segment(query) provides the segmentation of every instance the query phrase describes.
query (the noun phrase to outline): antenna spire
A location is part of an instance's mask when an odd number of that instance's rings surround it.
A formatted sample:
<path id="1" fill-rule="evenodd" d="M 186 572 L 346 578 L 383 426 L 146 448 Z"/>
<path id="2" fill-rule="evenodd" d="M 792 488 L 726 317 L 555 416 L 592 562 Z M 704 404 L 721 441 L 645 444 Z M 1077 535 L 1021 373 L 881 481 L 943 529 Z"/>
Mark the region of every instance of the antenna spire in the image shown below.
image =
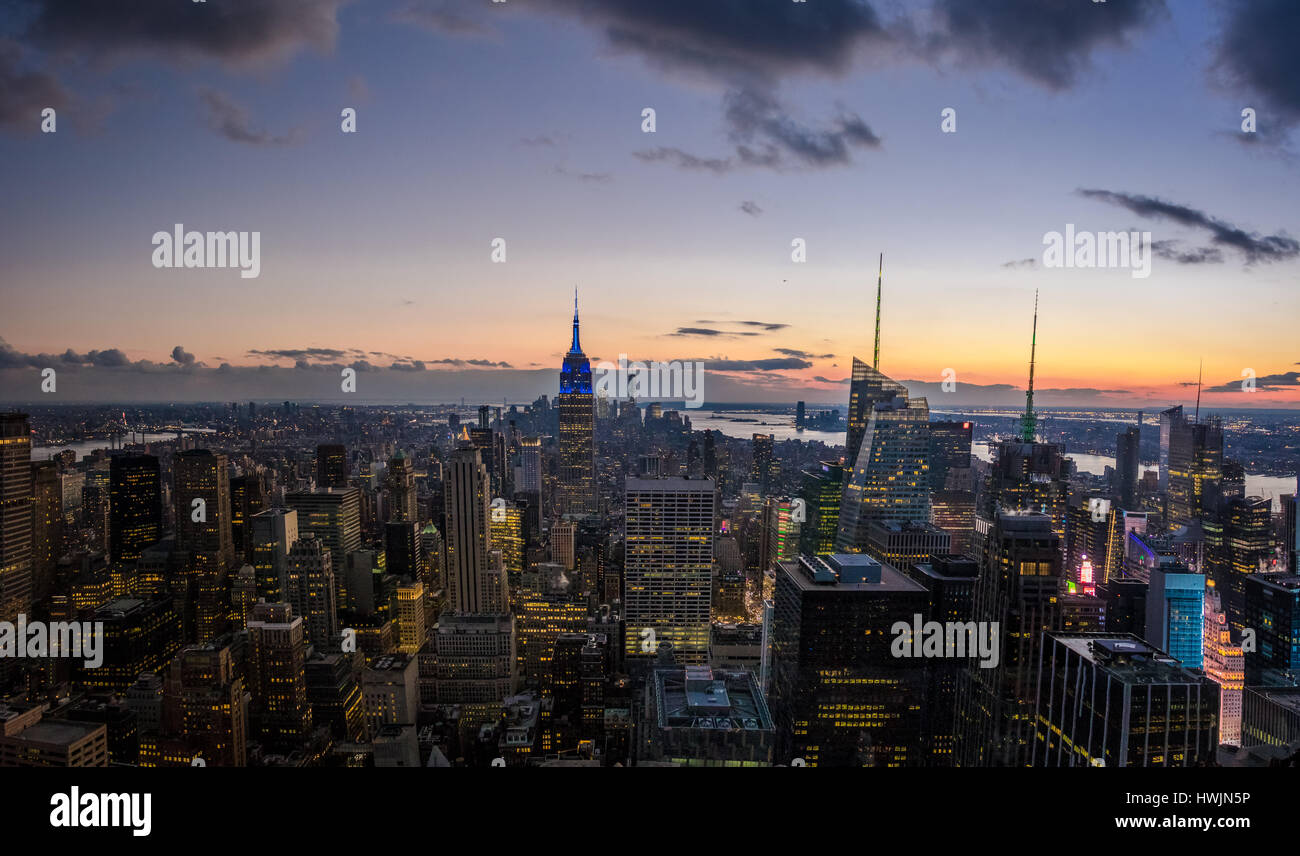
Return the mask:
<path id="1" fill-rule="evenodd" d="M 1034 440 L 1037 420 L 1033 410 L 1033 389 L 1036 348 L 1036 332 L 1038 297 L 1038 291 L 1036 288 L 1035 297 L 1033 327 L 1031 339 L 1031 358 L 1029 368 L 1029 378 L 1026 396 L 1026 409 L 1021 421 L 1021 438 L 1023 443 L 1032 444 Z"/>
<path id="2" fill-rule="evenodd" d="M 875 340 L 873 362 L 873 367 L 879 370 L 880 334 L 881 305 L 882 289 L 883 267 L 883 251 L 880 255 L 878 274 L 877 305 L 876 309 Z"/>
<path id="3" fill-rule="evenodd" d="M 580 353 L 581 349 L 579 341 L 579 326 L 578 303 L 578 295 L 576 285 L 574 291 L 574 306 L 573 333 L 571 349 L 571 353 Z"/>
<path id="4" fill-rule="evenodd" d="M 1195 423 L 1199 423 L 1199 412 L 1201 395 L 1203 372 L 1203 356 L 1198 363 L 1198 374 L 1197 393 L 1196 408 L 1194 420 Z"/>

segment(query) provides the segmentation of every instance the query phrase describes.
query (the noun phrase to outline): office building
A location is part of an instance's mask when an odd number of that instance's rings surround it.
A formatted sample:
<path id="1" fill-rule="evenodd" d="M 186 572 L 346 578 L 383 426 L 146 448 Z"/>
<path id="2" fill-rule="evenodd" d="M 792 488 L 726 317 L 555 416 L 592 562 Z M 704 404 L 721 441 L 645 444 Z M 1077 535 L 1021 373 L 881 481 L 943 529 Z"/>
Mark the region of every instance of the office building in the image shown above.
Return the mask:
<path id="1" fill-rule="evenodd" d="M 1030 762 L 1033 766 L 1180 767 L 1200 766 L 1215 760 L 1218 743 L 1216 685 L 1180 665 L 1178 661 L 1135 636 L 1100 633 L 1048 633 L 1041 654 L 1039 690 L 1034 720 Z"/>
<path id="2" fill-rule="evenodd" d="M 955 760 L 959 766 L 1023 766 L 1029 763 L 1041 644 L 1044 633 L 1061 630 L 1063 619 L 1059 597 L 1063 586 L 1060 538 L 1054 530 L 1051 516 L 1042 513 L 1003 510 L 991 524 L 980 558 L 980 575 L 975 587 L 973 620 L 998 628 L 998 663 L 993 668 L 971 667 L 961 673 L 958 691 Z"/>
<path id="3" fill-rule="evenodd" d="M 361 540 L 360 491 L 356 486 L 291 492 L 286 494 L 285 501 L 287 506 L 297 511 L 297 524 L 300 537 L 310 534 L 328 550 L 331 558 L 333 574 L 337 585 L 336 596 L 340 608 L 353 608 L 339 582 L 346 577 L 346 555 L 359 548 Z"/>
<path id="4" fill-rule="evenodd" d="M 682 766 L 759 767 L 772 765 L 776 742 L 774 724 L 761 691 L 752 672 L 715 670 L 705 665 L 690 665 L 655 669 L 646 687 L 648 709 L 652 717 L 646 726 L 643 760 L 669 762 Z"/>
<path id="5" fill-rule="evenodd" d="M 847 552 L 861 552 L 867 546 L 870 523 L 879 520 L 894 520 L 927 523 L 930 517 L 928 461 L 930 446 L 929 410 L 925 398 L 909 399 L 904 393 L 886 402 L 877 402 L 870 414 L 852 469 L 847 475 L 837 535 L 837 549 Z"/>
<path id="6" fill-rule="evenodd" d="M 33 487 L 31 469 L 31 430 L 27 415 L 20 413 L 2 413 L 0 417 L 0 621 L 15 621 L 18 615 L 31 612 L 33 591 L 32 566 L 33 502 Z"/>
<path id="7" fill-rule="evenodd" d="M 1206 584 L 1204 575 L 1191 572 L 1184 566 L 1172 561 L 1164 561 L 1151 570 L 1149 589 L 1147 594 L 1146 639 L 1154 646 L 1166 651 L 1187 668 L 1201 668 L 1203 660 L 1204 599 Z"/>
<path id="8" fill-rule="evenodd" d="M 316 455 L 316 485 L 317 489 L 336 488 L 347 488 L 350 475 L 350 465 L 346 447 L 340 444 L 322 444 L 317 446 Z"/>
<path id="9" fill-rule="evenodd" d="M 558 436 L 559 450 L 557 489 L 557 512 L 562 515 L 584 516 L 596 513 L 595 449 L 594 444 L 595 415 L 590 362 L 582 351 L 579 340 L 579 325 L 576 292 L 571 346 L 563 361 L 556 404 L 559 420 Z"/>
<path id="10" fill-rule="evenodd" d="M 138 560 L 144 548 L 160 540 L 163 534 L 161 479 L 159 461 L 155 456 L 122 454 L 110 457 L 110 560 L 114 563 L 130 563 Z"/>
<path id="11" fill-rule="evenodd" d="M 248 684 L 253 700 L 253 720 L 263 741 L 273 748 L 284 750 L 296 748 L 310 733 L 312 715 L 307 696 L 305 669 L 307 646 L 306 627 L 303 618 L 292 615 L 292 607 L 287 603 L 259 603 L 254 607 L 252 620 L 248 624 L 249 641 Z"/>
<path id="12" fill-rule="evenodd" d="M 707 663 L 709 641 L 714 532 L 714 482 L 707 479 L 696 480 L 680 478 L 652 479 L 626 479 L 625 524 L 626 528 L 624 617 L 626 622 L 626 653 L 630 658 L 652 656 L 662 644 L 669 643 L 678 664 Z"/>
<path id="13" fill-rule="evenodd" d="M 922 705 L 926 689 L 928 660 L 897 657 L 892 651 L 896 621 L 912 625 L 915 616 L 929 613 L 929 595 L 923 587 L 896 570 L 862 554 L 836 554 L 826 557 L 804 557 L 778 565 L 772 632 L 772 678 L 770 701 L 780 741 L 775 760 L 785 764 L 798 757 L 808 766 L 919 766 L 925 763 Z"/>
<path id="14" fill-rule="evenodd" d="M 286 582 L 290 547 L 298 540 L 298 513 L 295 509 L 273 508 L 258 513 L 249 518 L 249 534 L 251 545 L 251 563 L 254 569 L 257 593 L 259 597 L 271 603 L 282 602 L 286 596 Z"/>
<path id="15" fill-rule="evenodd" d="M 305 533 L 291 546 L 287 561 L 286 601 L 293 607 L 294 615 L 303 619 L 307 643 L 325 650 L 338 633 L 336 587 L 333 562 L 330 549 L 312 533 Z"/>

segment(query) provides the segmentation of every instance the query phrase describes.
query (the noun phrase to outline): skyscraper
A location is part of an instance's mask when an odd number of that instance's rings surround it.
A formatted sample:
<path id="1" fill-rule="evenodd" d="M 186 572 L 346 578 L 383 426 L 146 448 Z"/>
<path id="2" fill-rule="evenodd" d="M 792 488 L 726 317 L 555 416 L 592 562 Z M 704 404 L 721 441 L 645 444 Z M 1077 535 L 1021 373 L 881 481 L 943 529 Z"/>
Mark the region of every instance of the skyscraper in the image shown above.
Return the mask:
<path id="1" fill-rule="evenodd" d="M 1180 415 L 1171 421 L 1168 458 L 1168 520 L 1171 527 L 1185 525 L 1200 517 L 1208 509 L 1207 488 L 1210 483 L 1219 481 L 1223 475 L 1223 434 L 1220 420 L 1214 416 L 1203 422 L 1195 422 L 1184 419 Z"/>
<path id="2" fill-rule="evenodd" d="M 198 642 L 208 642 L 223 632 L 228 613 L 226 591 L 228 574 L 234 560 L 231 524 L 229 477 L 226 455 L 202 449 L 194 449 L 177 454 L 173 463 L 175 483 L 174 498 L 178 549 L 189 554 L 189 565 L 196 585 L 190 590 L 194 608 L 194 634 Z"/>
<path id="3" fill-rule="evenodd" d="M 32 466 L 33 494 L 33 550 L 32 557 L 33 597 L 36 602 L 42 600 L 51 593 L 58 560 L 62 553 L 64 530 L 61 489 L 57 464 L 53 461 L 33 461 Z"/>
<path id="4" fill-rule="evenodd" d="M 0 413 L 0 621 L 14 621 L 19 613 L 30 612 L 33 591 L 32 568 L 32 518 L 31 431 L 27 415 L 20 413 Z"/>
<path id="5" fill-rule="evenodd" d="M 360 505 L 360 491 L 357 487 L 319 489 L 312 491 L 300 491 L 287 494 L 285 500 L 287 505 L 298 512 L 297 526 L 301 535 L 312 534 L 329 550 L 336 584 L 340 587 L 339 604 L 342 608 L 352 609 L 352 605 L 341 585 L 346 576 L 346 558 L 349 553 L 359 548 L 361 540 Z"/>
<path id="6" fill-rule="evenodd" d="M 1027 761 L 1034 766 L 1179 767 L 1195 766 L 1214 761 L 1219 739 L 1216 724 L 1217 701 L 1214 684 L 1180 665 L 1176 660 L 1130 633 L 1045 633 L 1035 713 L 1029 726 L 1033 732 Z"/>
<path id="7" fill-rule="evenodd" d="M 1050 517 L 1039 512 L 999 511 L 984 542 L 979 576 L 974 593 L 973 619 L 988 628 L 996 623 L 1000 656 L 995 668 L 970 667 L 961 674 L 958 692 L 955 758 L 959 766 L 1021 766 L 1029 764 L 1042 635 L 1061 628 L 1062 550 Z"/>
<path id="8" fill-rule="evenodd" d="M 260 512 L 249 518 L 252 555 L 251 563 L 254 568 L 257 593 L 259 597 L 273 603 L 282 602 L 285 598 L 288 553 L 290 548 L 298 539 L 298 512 L 292 509 L 274 508 Z"/>
<path id="9" fill-rule="evenodd" d="M 759 485 L 762 492 L 766 494 L 771 490 L 779 473 L 779 464 L 775 458 L 774 443 L 774 435 L 754 433 L 752 437 L 752 455 L 751 480 Z"/>
<path id="10" fill-rule="evenodd" d="M 418 522 L 417 498 L 415 483 L 415 475 L 410 459 L 403 450 L 399 450 L 389 462 L 385 477 L 387 521 L 392 522 Z"/>
<path id="11" fill-rule="evenodd" d="M 1166 651 L 1187 668 L 1201 668 L 1203 660 L 1204 605 L 1206 579 L 1202 574 L 1190 572 L 1186 567 L 1169 560 L 1162 560 L 1150 571 L 1150 585 L 1146 602 L 1146 639 L 1154 646 Z"/>
<path id="12" fill-rule="evenodd" d="M 626 654 L 639 657 L 653 656 L 660 644 L 670 643 L 678 663 L 706 663 L 709 649 L 714 531 L 714 482 L 707 479 L 626 479 L 625 521 L 626 525 L 625 582 Z"/>
<path id="13" fill-rule="evenodd" d="M 895 396 L 907 396 L 907 388 L 893 380 L 855 356 L 853 360 L 847 418 L 846 465 L 851 467 L 857 458 L 859 447 L 866 431 L 875 404 L 892 400 Z"/>
<path id="14" fill-rule="evenodd" d="M 286 603 L 260 603 L 253 607 L 253 618 L 248 622 L 249 642 L 249 688 L 255 703 L 254 711 L 262 740 L 278 749 L 293 749 L 310 733 L 311 710 L 307 697 L 305 670 L 307 644 L 305 623 L 302 618 L 293 616 L 291 606 Z"/>
<path id="15" fill-rule="evenodd" d="M 490 523 L 489 477 L 478 450 L 470 446 L 454 450 L 448 472 L 446 495 L 447 531 L 446 536 L 447 567 L 445 577 L 450 611 L 461 614 L 484 615 L 499 615 L 508 612 L 507 589 L 503 569 L 494 567 Z"/>
<path id="16" fill-rule="evenodd" d="M 929 613 L 929 595 L 923 587 L 894 569 L 864 555 L 838 554 L 825 557 L 801 557 L 778 565 L 772 631 L 772 709 L 779 736 L 777 759 L 781 764 L 800 757 L 807 766 L 918 766 L 927 761 L 921 746 L 922 716 L 927 660 L 896 657 L 892 651 L 894 623 L 901 621 L 911 625 L 915 615 Z"/>
<path id="17" fill-rule="evenodd" d="M 1114 493 L 1118 496 L 1121 509 L 1136 510 L 1137 498 L 1137 487 L 1140 464 L 1139 454 L 1141 434 L 1140 426 L 1130 426 L 1116 436 L 1117 447 L 1116 466 L 1115 473 L 1116 481 Z"/>
<path id="18" fill-rule="evenodd" d="M 971 466 L 973 423 L 966 421 L 935 421 L 930 424 L 931 440 L 929 464 L 929 470 L 931 490 L 936 492 L 944 489 L 949 471 L 953 469 L 965 469 Z"/>
<path id="19" fill-rule="evenodd" d="M 559 514 L 588 515 L 596 512 L 594 440 L 594 404 L 591 367 L 580 346 L 576 291 L 571 348 L 563 360 L 557 404 L 559 419 L 559 460 L 557 510 Z"/>
<path id="20" fill-rule="evenodd" d="M 803 473 L 803 486 L 800 496 L 804 503 L 804 520 L 800 525 L 800 552 L 809 555 L 828 555 L 834 552 L 843 488 L 844 466 L 838 463 L 822 461 L 817 467 Z"/>
<path id="21" fill-rule="evenodd" d="M 316 457 L 316 487 L 321 488 L 343 488 L 347 486 L 350 470 L 346 446 L 339 444 L 322 444 L 317 446 Z"/>
<path id="22" fill-rule="evenodd" d="M 115 563 L 136 561 L 144 548 L 162 538 L 161 476 L 158 458 L 150 455 L 115 455 L 110 460 L 110 560 Z"/>
<path id="23" fill-rule="evenodd" d="M 847 552 L 861 552 L 867 544 L 870 524 L 877 520 L 904 520 L 922 523 L 928 522 L 930 518 L 928 460 L 931 440 L 928 404 L 924 398 L 910 399 L 904 392 L 885 402 L 877 402 L 872 409 L 851 470 L 847 475 L 837 534 L 837 549 Z"/>
<path id="24" fill-rule="evenodd" d="M 294 613 L 304 620 L 307 641 L 318 648 L 326 649 L 338 631 L 335 578 L 330 549 L 311 533 L 306 533 L 290 547 L 287 564 L 286 599 L 294 609 Z"/>

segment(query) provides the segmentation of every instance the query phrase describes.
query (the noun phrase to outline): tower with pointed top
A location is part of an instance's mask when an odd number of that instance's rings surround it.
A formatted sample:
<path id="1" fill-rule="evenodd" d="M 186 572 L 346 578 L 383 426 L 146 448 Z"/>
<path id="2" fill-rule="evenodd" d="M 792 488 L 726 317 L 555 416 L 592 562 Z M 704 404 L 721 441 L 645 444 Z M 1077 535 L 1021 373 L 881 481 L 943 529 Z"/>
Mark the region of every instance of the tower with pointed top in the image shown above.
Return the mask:
<path id="1" fill-rule="evenodd" d="M 584 516 L 596 513 L 594 442 L 595 416 L 591 366 L 581 348 L 577 293 L 575 289 L 571 348 L 564 358 L 560 375 L 559 393 L 557 397 L 559 458 L 557 497 L 557 512 L 562 515 Z"/>
<path id="2" fill-rule="evenodd" d="M 1036 290 L 1033 323 L 1033 327 L 1031 335 L 1031 358 L 1029 366 L 1029 377 L 1026 395 L 1026 409 L 1021 419 L 1021 439 L 1023 443 L 1030 444 L 1034 442 L 1036 430 L 1036 417 L 1033 410 L 1033 388 L 1036 346 L 1036 330 L 1038 295 Z"/>

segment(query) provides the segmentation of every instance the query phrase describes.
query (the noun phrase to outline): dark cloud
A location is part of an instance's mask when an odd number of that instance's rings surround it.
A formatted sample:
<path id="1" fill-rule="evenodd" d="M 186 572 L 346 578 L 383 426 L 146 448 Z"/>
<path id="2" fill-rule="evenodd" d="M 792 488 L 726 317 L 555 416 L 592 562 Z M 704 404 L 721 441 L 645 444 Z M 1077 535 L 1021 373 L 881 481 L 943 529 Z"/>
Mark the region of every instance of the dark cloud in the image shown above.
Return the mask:
<path id="1" fill-rule="evenodd" d="M 495 361 L 480 359 L 443 358 L 442 359 L 427 361 L 429 364 L 448 365 L 460 367 L 470 366 L 475 367 L 502 368 L 509 369 L 514 367 L 506 361 Z"/>
<path id="2" fill-rule="evenodd" d="M 558 164 L 554 169 L 554 172 L 561 175 L 572 177 L 584 182 L 597 183 L 607 183 L 613 180 L 613 176 L 608 173 L 589 173 L 577 171 L 572 171 Z"/>
<path id="3" fill-rule="evenodd" d="M 1262 100 L 1256 107 L 1260 117 L 1261 130 L 1274 116 L 1280 125 L 1293 125 L 1300 121 L 1300 52 L 1297 48 L 1297 37 L 1300 32 L 1300 4 L 1292 0 L 1237 0 L 1227 8 L 1227 15 L 1217 48 L 1215 66 L 1229 85 Z M 1257 135 L 1241 134 L 1242 142 L 1256 142 Z"/>
<path id="4" fill-rule="evenodd" d="M 1285 373 L 1260 376 L 1255 378 L 1255 387 L 1256 391 L 1272 392 L 1300 386 L 1300 372 L 1291 371 Z M 1243 383 L 1248 379 L 1244 377 L 1228 381 L 1218 386 L 1207 388 L 1205 392 L 1243 392 Z"/>
<path id="5" fill-rule="evenodd" d="M 1001 264 L 1003 268 L 1016 269 L 1036 269 L 1039 264 L 1039 259 L 1033 257 L 1010 261 Z"/>
<path id="6" fill-rule="evenodd" d="M 934 7 L 935 30 L 924 37 L 925 47 L 934 57 L 951 56 L 960 61 L 982 64 L 1004 64 L 1028 78 L 1056 91 L 1070 87 L 1091 64 L 1093 52 L 1105 46 L 1124 46 L 1131 37 L 1168 14 L 1164 0 L 1108 0 L 1102 3 L 1073 0 L 937 0 Z"/>
<path id="7" fill-rule="evenodd" d="M 725 117 L 739 160 L 747 165 L 776 168 L 788 165 L 792 161 L 798 165 L 812 167 L 842 165 L 850 162 L 852 148 L 880 148 L 881 140 L 858 115 L 845 112 L 831 122 L 829 128 L 817 129 L 802 125 L 792 119 L 771 93 L 755 88 L 744 88 L 729 92 L 724 100 Z"/>
<path id="8" fill-rule="evenodd" d="M 750 320 L 737 322 L 743 325 L 754 327 L 760 327 L 767 331 L 776 331 L 788 328 L 790 324 L 755 321 Z"/>
<path id="9" fill-rule="evenodd" d="M 711 359 L 703 360 L 706 371 L 731 372 L 767 372 L 810 368 L 812 364 L 805 360 L 794 358 L 770 358 L 768 359 L 745 360 Z"/>
<path id="10" fill-rule="evenodd" d="M 33 17 L 25 36 L 42 47 L 108 57 L 137 54 L 158 55 L 181 61 L 211 59 L 234 67 L 283 60 L 306 46 L 328 52 L 334 45 L 338 31 L 337 11 L 348 0 L 223 0 L 201 3 L 166 0 L 132 0 L 128 3 L 101 2 L 97 0 L 35 0 Z"/>
<path id="11" fill-rule="evenodd" d="M 400 22 L 413 24 L 428 30 L 455 35 L 487 35 L 492 31 L 487 18 L 489 4 L 473 4 L 460 0 L 412 0 L 393 12 L 393 19 Z"/>
<path id="12" fill-rule="evenodd" d="M 851 383 L 851 377 L 848 377 L 840 379 L 830 379 L 820 375 L 818 376 L 814 376 L 813 380 L 823 383 L 832 384 L 847 384 Z"/>
<path id="13" fill-rule="evenodd" d="M 199 92 L 200 99 L 207 109 L 207 118 L 209 126 L 218 134 L 232 141 L 257 145 L 280 145 L 291 144 L 299 140 L 300 134 L 297 129 L 293 129 L 287 134 L 280 136 L 274 136 L 263 130 L 255 127 L 247 110 L 225 94 L 210 88 L 202 88 Z"/>
<path id="14" fill-rule="evenodd" d="M 835 354 L 813 354 L 802 350 L 785 348 L 775 348 L 774 350 L 778 353 L 784 354 L 788 356 L 804 359 L 830 359 L 834 358 Z"/>
<path id="15" fill-rule="evenodd" d="M 408 362 L 395 362 L 390 365 L 390 369 L 398 371 L 426 371 L 426 366 L 423 361 L 416 360 Z"/>
<path id="16" fill-rule="evenodd" d="M 817 0 L 807 3 L 792 3 L 787 0 L 679 0 L 606 0 L 596 3 L 585 0 L 544 0 L 538 5 L 572 14 L 603 33 L 611 47 L 638 54 L 658 67 L 675 72 L 688 70 L 727 80 L 774 80 L 790 72 L 840 73 L 848 68 L 857 50 L 866 43 L 883 43 L 889 39 L 873 6 L 864 0 Z"/>
<path id="17" fill-rule="evenodd" d="M 1220 263 L 1224 261 L 1223 254 L 1219 249 L 1211 247 L 1197 247 L 1187 250 L 1181 249 L 1177 241 L 1167 240 L 1160 240 L 1151 242 L 1152 253 L 1157 257 L 1181 264 L 1191 265 L 1213 263 Z"/>
<path id="18" fill-rule="evenodd" d="M 795 120 L 769 91 L 755 86 L 730 90 L 724 98 L 724 117 L 728 138 L 734 147 L 734 154 L 726 157 L 701 157 L 671 146 L 633 153 L 637 157 L 646 162 L 668 162 L 684 170 L 705 170 L 720 174 L 742 167 L 782 170 L 796 168 L 826 168 L 851 163 L 853 149 L 879 149 L 882 141 L 859 116 L 841 109 L 840 115 L 821 128 L 810 127 Z"/>
<path id="19" fill-rule="evenodd" d="M 329 348 L 307 348 L 305 349 L 273 349 L 263 350 L 255 349 L 247 351 L 247 355 L 286 359 L 304 360 L 313 359 L 336 359 L 346 356 L 347 351 Z"/>
<path id="20" fill-rule="evenodd" d="M 680 168 L 690 170 L 704 170 L 719 174 L 727 172 L 735 168 L 731 158 L 713 158 L 699 157 L 674 147 L 659 147 L 654 149 L 634 152 L 634 156 L 646 162 L 669 162 Z"/>
<path id="21" fill-rule="evenodd" d="M 195 356 L 191 353 L 185 351 L 181 345 L 176 345 L 171 354 L 172 359 L 177 363 L 183 365 L 191 365 L 195 363 Z"/>
<path id="22" fill-rule="evenodd" d="M 750 336 L 757 336 L 757 333 L 744 331 L 736 332 L 726 331 L 710 328 L 688 327 L 679 327 L 674 333 L 666 334 L 672 336 L 690 336 L 713 337 Z"/>
<path id="23" fill-rule="evenodd" d="M 71 104 L 72 98 L 55 76 L 42 71 L 21 69 L 22 50 L 15 42 L 0 39 L 0 125 L 24 132 L 35 133 L 39 131 L 42 109 L 52 107 L 58 112 Z"/>
<path id="24" fill-rule="evenodd" d="M 740 203 L 739 210 L 745 213 L 755 217 L 759 216 L 763 213 L 763 209 L 756 203 L 752 201 L 747 200 Z"/>
<path id="25" fill-rule="evenodd" d="M 1202 211 L 1174 203 L 1169 203 L 1153 197 L 1096 189 L 1081 189 L 1076 192 L 1082 196 L 1122 207 L 1142 217 L 1169 220 L 1186 227 L 1204 230 L 1210 234 L 1212 243 L 1239 251 L 1244 257 L 1247 264 L 1287 260 L 1300 255 L 1300 242 L 1283 234 L 1264 236 L 1249 232 L 1213 217 Z"/>

